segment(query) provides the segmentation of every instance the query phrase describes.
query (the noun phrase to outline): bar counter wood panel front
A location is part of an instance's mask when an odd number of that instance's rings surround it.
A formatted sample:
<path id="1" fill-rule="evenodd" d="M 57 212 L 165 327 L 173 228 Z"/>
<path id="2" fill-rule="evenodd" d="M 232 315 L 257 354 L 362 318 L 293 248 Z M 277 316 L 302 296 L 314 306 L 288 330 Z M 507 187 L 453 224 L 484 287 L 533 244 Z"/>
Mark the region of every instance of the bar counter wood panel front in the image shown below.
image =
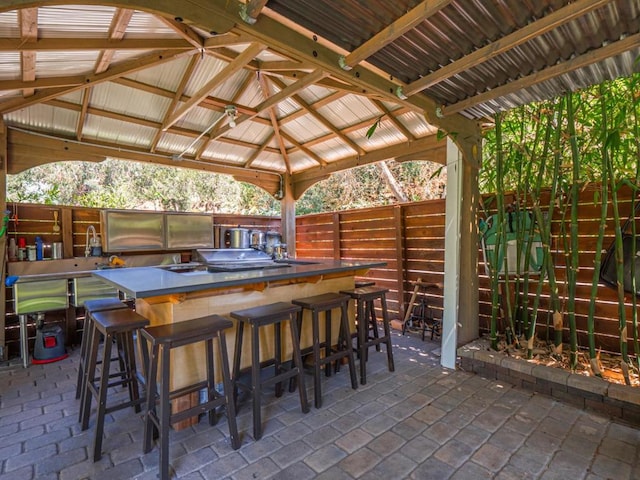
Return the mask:
<path id="1" fill-rule="evenodd" d="M 294 299 L 354 288 L 355 276 L 363 276 L 369 268 L 380 266 L 381 262 L 349 262 L 320 260 L 315 264 L 295 265 L 279 269 L 229 273 L 207 273 L 191 276 L 172 272 L 152 267 L 95 271 L 94 275 L 113 285 L 128 295 L 136 298 L 136 310 L 154 325 L 178 322 L 214 314 L 222 315 L 228 318 L 231 311 L 254 307 L 280 301 L 289 302 Z M 204 344 L 195 344 L 172 350 L 171 390 L 205 379 Z M 273 328 L 267 327 L 260 331 L 261 349 L 261 362 L 273 359 Z M 312 342 L 312 326 L 309 312 L 305 312 L 302 328 L 301 348 L 311 347 Z M 247 334 L 243 342 L 242 369 L 249 367 L 251 362 L 251 351 Z M 233 320 L 234 328 L 227 333 L 227 344 L 230 361 L 233 357 L 237 322 Z M 332 314 L 332 344 L 337 343 L 340 313 L 337 309 Z M 291 354 L 290 335 L 285 331 L 282 338 L 285 358 Z M 354 307 L 350 305 L 349 314 L 352 332 L 354 330 Z M 194 396 L 180 400 L 185 406 L 198 400 Z M 216 364 L 216 378 L 220 379 L 220 373 Z M 321 328 L 321 340 L 325 333 Z M 189 424 L 174 426 L 180 428 Z"/>

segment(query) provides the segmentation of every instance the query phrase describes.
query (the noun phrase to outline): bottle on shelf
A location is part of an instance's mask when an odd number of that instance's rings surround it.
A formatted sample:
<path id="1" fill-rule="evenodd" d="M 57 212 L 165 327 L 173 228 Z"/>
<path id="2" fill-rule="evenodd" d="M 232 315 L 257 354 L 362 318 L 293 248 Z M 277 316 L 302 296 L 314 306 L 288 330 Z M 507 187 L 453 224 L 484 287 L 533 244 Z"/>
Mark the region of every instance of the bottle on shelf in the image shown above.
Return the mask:
<path id="1" fill-rule="evenodd" d="M 43 260 L 43 243 L 42 239 L 38 236 L 35 238 L 36 254 L 36 260 Z"/>

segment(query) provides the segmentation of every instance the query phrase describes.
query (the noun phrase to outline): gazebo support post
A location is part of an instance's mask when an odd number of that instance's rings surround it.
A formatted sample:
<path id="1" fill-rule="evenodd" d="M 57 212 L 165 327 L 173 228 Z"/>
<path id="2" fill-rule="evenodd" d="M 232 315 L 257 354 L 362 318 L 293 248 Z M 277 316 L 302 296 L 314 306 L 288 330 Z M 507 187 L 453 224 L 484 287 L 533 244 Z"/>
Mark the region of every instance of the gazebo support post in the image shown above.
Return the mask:
<path id="1" fill-rule="evenodd" d="M 283 197 L 281 201 L 281 225 L 283 242 L 287 244 L 287 250 L 290 257 L 295 259 L 296 253 L 296 226 L 295 201 L 291 177 L 288 173 L 283 175 Z"/>
<path id="2" fill-rule="evenodd" d="M 480 140 L 473 137 L 468 140 L 457 138 L 458 145 L 448 137 L 447 142 L 447 180 L 445 209 L 446 213 L 445 238 L 444 312 L 443 316 L 441 365 L 446 368 L 455 369 L 458 346 L 477 338 L 479 330 L 478 311 L 478 274 L 477 269 L 478 253 L 477 208 L 479 194 L 478 183 L 478 169 L 481 145 Z"/>

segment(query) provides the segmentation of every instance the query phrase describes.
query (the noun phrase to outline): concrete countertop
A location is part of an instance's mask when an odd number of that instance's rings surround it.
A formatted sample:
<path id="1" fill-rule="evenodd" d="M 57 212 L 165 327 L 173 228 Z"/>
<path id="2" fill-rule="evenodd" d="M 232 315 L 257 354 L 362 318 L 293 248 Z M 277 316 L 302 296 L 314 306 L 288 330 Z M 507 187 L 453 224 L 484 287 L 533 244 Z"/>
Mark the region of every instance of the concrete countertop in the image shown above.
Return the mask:
<path id="1" fill-rule="evenodd" d="M 134 298 L 143 298 L 180 293 L 186 293 L 210 289 L 239 286 L 256 283 L 292 279 L 297 279 L 332 273 L 346 272 L 385 266 L 386 262 L 362 261 L 347 261 L 300 259 L 305 264 L 300 264 L 292 260 L 287 267 L 233 272 L 218 272 L 212 273 L 204 271 L 185 273 L 178 273 L 157 267 L 143 267 L 93 271 L 92 275 L 101 279 Z M 318 262 L 312 264 L 307 262 Z"/>

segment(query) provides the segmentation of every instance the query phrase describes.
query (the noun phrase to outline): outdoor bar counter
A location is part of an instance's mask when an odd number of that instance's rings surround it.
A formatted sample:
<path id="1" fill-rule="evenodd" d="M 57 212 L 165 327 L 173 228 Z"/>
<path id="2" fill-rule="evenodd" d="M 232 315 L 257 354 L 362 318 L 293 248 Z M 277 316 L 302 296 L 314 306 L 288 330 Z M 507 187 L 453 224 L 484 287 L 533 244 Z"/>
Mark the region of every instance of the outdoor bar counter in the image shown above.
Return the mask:
<path id="1" fill-rule="evenodd" d="M 316 260 L 292 260 L 283 268 L 211 273 L 204 271 L 177 273 L 165 267 L 147 267 L 100 270 L 91 273 L 135 299 L 136 310 L 154 325 L 176 322 L 217 314 L 228 317 L 231 311 L 332 292 L 354 288 L 355 276 L 363 276 L 370 268 L 384 266 L 385 262 Z M 197 349 L 202 349 L 204 345 L 197 344 L 175 349 L 172 353 L 172 389 L 181 387 L 203 378 L 205 374 L 203 357 Z M 262 328 L 261 333 L 261 361 L 271 359 L 273 355 L 273 328 Z M 311 346 L 311 321 L 305 317 L 302 328 L 301 348 Z M 242 368 L 250 366 L 249 335 L 244 336 Z M 337 342 L 339 310 L 332 314 L 332 341 Z M 234 354 L 235 327 L 227 335 L 227 344 L 231 359 Z M 286 356 L 291 352 L 290 337 L 286 333 L 282 336 Z M 349 314 L 353 331 L 354 316 L 353 304 Z"/>

